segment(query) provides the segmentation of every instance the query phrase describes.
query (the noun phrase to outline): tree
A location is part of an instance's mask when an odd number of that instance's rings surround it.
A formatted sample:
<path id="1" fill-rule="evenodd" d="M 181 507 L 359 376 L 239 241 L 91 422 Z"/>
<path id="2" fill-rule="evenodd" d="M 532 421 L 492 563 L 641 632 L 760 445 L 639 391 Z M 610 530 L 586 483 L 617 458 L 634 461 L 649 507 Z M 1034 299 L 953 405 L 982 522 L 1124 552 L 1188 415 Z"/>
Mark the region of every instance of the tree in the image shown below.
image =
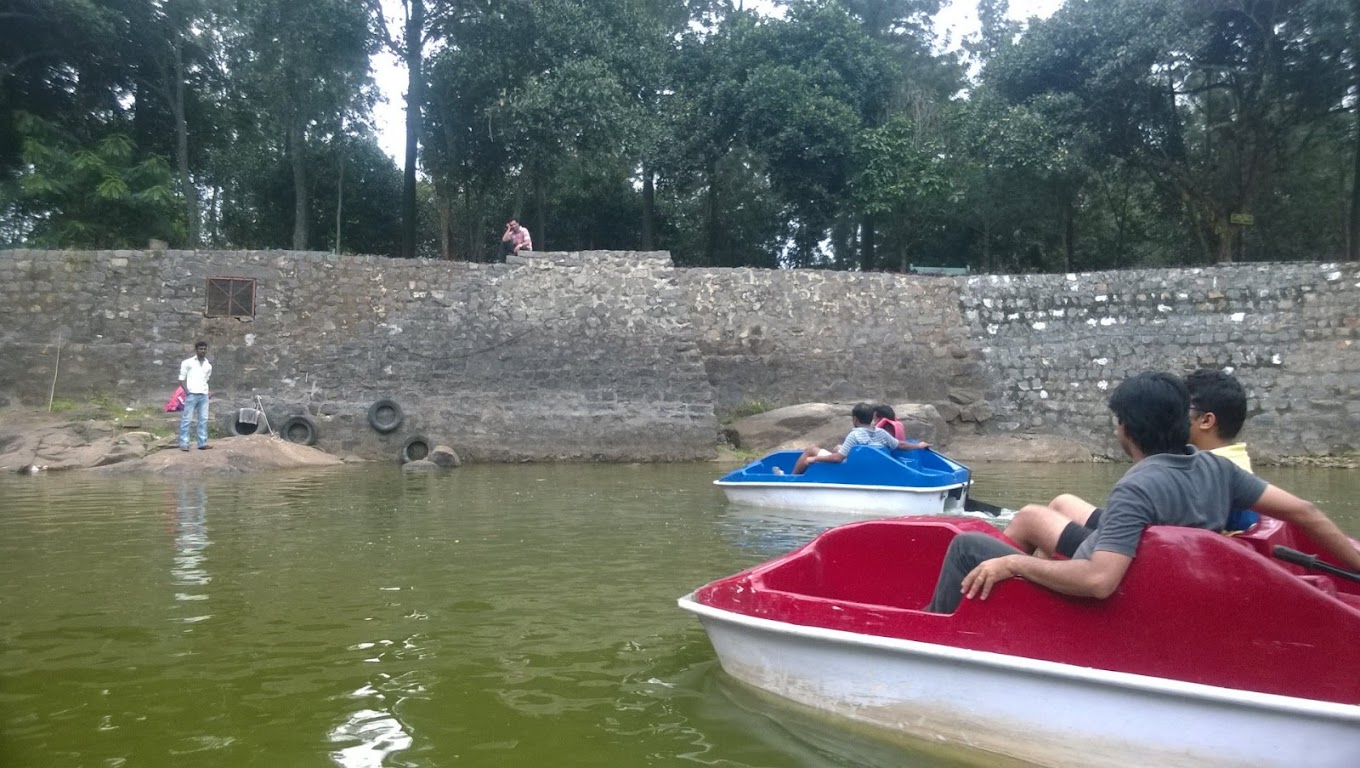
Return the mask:
<path id="1" fill-rule="evenodd" d="M 132 139 L 122 134 L 109 135 L 90 148 L 79 148 L 55 127 L 31 115 L 22 112 L 16 116 L 23 141 L 22 160 L 27 169 L 18 176 L 18 204 L 30 226 L 25 238 L 45 247 L 144 248 L 149 239 L 177 240 L 185 226 L 179 214 L 169 165 L 157 155 L 138 159 Z"/>
<path id="2" fill-rule="evenodd" d="M 236 99 L 259 106 L 266 133 L 282 139 L 282 148 L 291 172 L 293 196 L 292 248 L 303 250 L 310 244 L 311 200 L 309 137 L 324 123 L 331 134 L 338 133 L 347 116 L 364 113 L 372 100 L 368 58 L 374 44 L 365 7 L 341 0 L 242 0 L 239 6 L 240 33 L 233 41 L 231 63 L 241 89 Z"/>
<path id="3" fill-rule="evenodd" d="M 1206 260 L 1229 262 L 1238 256 L 1241 228 L 1236 215 L 1262 207 L 1289 164 L 1318 137 L 1317 129 L 1340 107 L 1345 91 L 1344 52 L 1335 35 L 1323 33 L 1337 28 L 1333 4 L 1306 0 L 1259 2 L 1252 0 L 1207 0 L 1195 3 L 1113 0 L 1107 3 L 1070 5 L 1029 31 L 1019 44 L 1008 49 L 988 73 L 999 93 L 1014 103 L 1024 103 L 1046 94 L 1068 94 L 1078 106 L 1069 116 L 1096 137 L 1102 151 L 1148 172 L 1171 198 L 1179 201 L 1199 240 Z"/>

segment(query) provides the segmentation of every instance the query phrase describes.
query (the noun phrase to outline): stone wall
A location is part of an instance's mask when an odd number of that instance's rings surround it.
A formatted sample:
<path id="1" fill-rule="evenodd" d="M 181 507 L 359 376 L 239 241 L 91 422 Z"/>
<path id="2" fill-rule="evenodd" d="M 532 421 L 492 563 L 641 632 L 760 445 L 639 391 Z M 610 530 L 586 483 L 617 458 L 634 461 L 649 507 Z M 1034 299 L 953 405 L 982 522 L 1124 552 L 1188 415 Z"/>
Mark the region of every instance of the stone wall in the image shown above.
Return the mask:
<path id="1" fill-rule="evenodd" d="M 175 387 L 179 364 L 199 337 L 210 341 L 216 419 L 261 397 L 273 422 L 302 411 L 316 415 L 321 447 L 332 452 L 395 458 L 406 438 L 419 433 L 436 443 L 448 443 L 470 460 L 570 459 L 641 460 L 690 459 L 713 456 L 717 423 L 703 361 L 691 334 L 687 299 L 666 254 L 532 255 L 501 265 L 406 261 L 293 252 L 98 252 L 10 251 L 0 255 L 0 396 L 45 405 L 54 376 L 58 400 L 106 396 L 147 404 L 161 404 Z M 205 317 L 206 279 L 210 275 L 257 279 L 256 316 L 249 320 Z M 407 415 L 402 428 L 383 436 L 367 426 L 367 408 L 378 398 L 395 398 Z"/>
<path id="2" fill-rule="evenodd" d="M 974 408 L 983 410 L 982 395 L 989 379 L 960 311 L 957 285 L 951 280 L 890 274 L 861 274 L 814 270 L 682 269 L 681 283 L 689 292 L 695 328 L 720 413 L 742 412 L 758 406 L 782 406 L 805 402 L 915 402 L 935 404 L 949 418 L 972 418 Z"/>
<path id="3" fill-rule="evenodd" d="M 1128 375 L 1148 369 L 1183 373 L 1201 367 L 1229 369 L 1242 381 L 1249 394 L 1249 417 L 1242 436 L 1263 456 L 1341 453 L 1360 449 L 1360 264 L 1294 263 L 1058 275 L 978 276 L 957 279 L 964 316 L 995 383 L 988 401 L 996 413 L 984 430 L 990 433 L 1028 432 L 1068 436 L 1118 456 L 1105 403 L 1109 390 Z"/>
<path id="4" fill-rule="evenodd" d="M 933 403 L 956 428 L 987 434 L 1044 434 L 1071 437 L 1116 456 L 1104 401 L 1110 388 L 1136 370 L 1230 367 L 1252 394 L 1247 438 L 1269 454 L 1336 453 L 1360 449 L 1360 265 L 1281 264 L 1063 275 L 938 277 L 737 269 L 674 269 L 665 253 L 604 252 L 529 254 L 495 266 L 291 252 L 161 251 L 0 251 L 0 403 L 45 404 L 54 381 L 58 400 L 105 396 L 142 405 L 163 403 L 195 338 L 209 339 L 214 366 L 214 408 L 218 417 L 261 397 L 272 420 L 303 411 L 315 415 L 327 451 L 391 458 L 413 433 L 450 445 L 471 460 L 578 459 L 691 459 L 713 455 L 718 415 L 807 401 L 883 400 Z M 205 317 L 205 283 L 210 275 L 256 279 L 256 316 L 247 320 Z M 400 430 L 382 436 L 367 426 L 367 407 L 380 397 L 398 400 L 408 417 Z"/>

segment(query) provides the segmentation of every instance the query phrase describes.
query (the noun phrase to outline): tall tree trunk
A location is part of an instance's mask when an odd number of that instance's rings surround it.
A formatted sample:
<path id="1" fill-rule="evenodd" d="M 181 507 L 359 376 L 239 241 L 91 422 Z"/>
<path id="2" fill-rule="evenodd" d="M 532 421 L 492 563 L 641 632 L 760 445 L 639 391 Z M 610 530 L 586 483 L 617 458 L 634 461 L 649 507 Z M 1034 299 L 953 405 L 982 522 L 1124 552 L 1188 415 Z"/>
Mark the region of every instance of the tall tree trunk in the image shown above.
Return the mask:
<path id="1" fill-rule="evenodd" d="M 1216 264 L 1230 264 L 1234 262 L 1234 244 L 1239 227 L 1229 223 L 1225 217 L 1215 229 L 1217 235 Z"/>
<path id="2" fill-rule="evenodd" d="M 855 226 L 851 215 L 842 215 L 834 218 L 831 225 L 830 238 L 834 262 L 837 269 L 849 270 L 859 261 L 858 244 L 854 236 Z"/>
<path id="3" fill-rule="evenodd" d="M 1064 263 L 1064 271 L 1072 272 L 1075 259 L 1075 215 L 1073 202 L 1070 195 L 1065 195 L 1063 200 L 1061 213 L 1062 219 L 1062 243 Z"/>
<path id="4" fill-rule="evenodd" d="M 708 164 L 707 173 L 708 186 L 705 193 L 704 208 L 704 228 L 705 236 L 704 241 L 703 264 L 707 266 L 717 266 L 718 227 L 717 220 L 718 200 L 716 159 L 711 159 Z"/>
<path id="5" fill-rule="evenodd" d="M 644 163 L 643 168 L 642 213 L 642 249 L 648 251 L 655 250 L 656 246 L 655 241 L 654 218 L 655 214 L 655 191 L 652 167 Z"/>
<path id="6" fill-rule="evenodd" d="M 443 182 L 436 187 L 440 198 L 439 209 L 441 236 L 441 257 L 446 260 L 453 260 L 455 251 L 454 244 L 455 237 L 453 221 L 456 200 L 458 196 L 458 186 L 454 180 L 453 170 L 442 173 Z M 457 159 L 458 142 L 457 135 L 451 121 L 444 120 L 444 135 L 447 157 L 447 169 L 458 168 Z M 464 240 L 461 250 L 468 261 L 481 261 L 481 255 L 471 237 L 475 237 L 480 230 L 473 230 Z M 465 222 L 470 220 L 470 209 L 467 204 L 466 185 L 462 195 L 464 203 L 463 208 Z M 442 109 L 448 110 L 446 104 Z"/>
<path id="7" fill-rule="evenodd" d="M 337 196 L 335 216 L 335 238 L 333 252 L 338 256 L 341 252 L 342 218 L 345 158 L 342 143 L 339 163 L 337 189 Z"/>
<path id="8" fill-rule="evenodd" d="M 200 220 L 196 191 L 190 174 L 188 137 L 185 101 L 185 84 L 186 76 L 183 55 L 183 37 L 178 37 L 174 44 L 174 79 L 171 102 L 176 132 L 176 151 L 181 189 L 186 208 L 187 244 L 190 249 L 198 247 L 200 237 Z"/>
<path id="9" fill-rule="evenodd" d="M 475 227 L 468 236 L 468 239 L 474 241 L 475 245 L 469 247 L 470 255 L 474 261 L 483 262 L 491 261 L 491 259 L 486 253 L 486 246 L 485 241 L 477 237 L 476 233 L 485 232 L 488 226 L 488 213 L 483 205 L 478 214 Z M 475 247 L 475 252 L 471 249 Z"/>
<path id="10" fill-rule="evenodd" d="M 993 257 L 991 249 L 991 220 L 990 216 L 985 216 L 982 229 L 982 259 L 986 269 L 990 272 L 995 273 L 998 271 L 993 261 Z"/>
<path id="11" fill-rule="evenodd" d="M 309 242 L 309 225 L 310 191 L 307 183 L 305 133 L 305 119 L 298 113 L 290 116 L 287 134 L 287 148 L 291 165 L 295 198 L 292 246 L 293 250 L 306 250 Z"/>
<path id="12" fill-rule="evenodd" d="M 408 70 L 408 80 L 405 128 L 405 155 L 402 196 L 401 239 L 401 257 L 414 258 L 416 249 L 417 214 L 416 197 L 416 175 L 419 135 L 424 96 L 423 67 L 424 0 L 409 0 L 409 6 L 404 43 L 405 62 Z"/>
<path id="13" fill-rule="evenodd" d="M 546 183 L 544 165 L 540 160 L 537 164 L 533 179 L 533 189 L 535 210 L 535 225 L 536 229 L 530 232 L 534 251 L 542 251 L 546 249 Z"/>
<path id="14" fill-rule="evenodd" d="M 436 202 L 439 219 L 440 258 L 447 261 L 453 260 L 453 209 L 452 196 L 448 194 L 447 184 L 436 185 Z"/>
<path id="15" fill-rule="evenodd" d="M 876 233 L 875 220 L 872 214 L 865 213 L 862 218 L 860 235 L 861 265 L 862 271 L 867 272 L 871 271 L 877 266 L 876 251 Z"/>

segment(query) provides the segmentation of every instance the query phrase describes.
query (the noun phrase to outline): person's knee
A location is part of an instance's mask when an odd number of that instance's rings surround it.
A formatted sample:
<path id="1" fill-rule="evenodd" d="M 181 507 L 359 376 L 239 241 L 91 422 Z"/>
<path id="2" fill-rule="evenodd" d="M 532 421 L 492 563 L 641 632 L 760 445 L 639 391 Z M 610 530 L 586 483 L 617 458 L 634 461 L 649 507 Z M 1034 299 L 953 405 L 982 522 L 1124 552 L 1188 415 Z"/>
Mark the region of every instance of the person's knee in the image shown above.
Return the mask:
<path id="1" fill-rule="evenodd" d="M 1075 504 L 1086 504 L 1084 500 L 1073 494 L 1060 494 L 1051 501 L 1048 506 L 1054 509 L 1060 509 L 1071 506 Z"/>
<path id="2" fill-rule="evenodd" d="M 1006 535 L 1013 539 L 1018 540 L 1027 533 L 1033 531 L 1038 520 L 1046 514 L 1051 514 L 1051 510 L 1041 505 L 1031 504 L 1023 507 L 1017 511 L 1005 530 Z"/>

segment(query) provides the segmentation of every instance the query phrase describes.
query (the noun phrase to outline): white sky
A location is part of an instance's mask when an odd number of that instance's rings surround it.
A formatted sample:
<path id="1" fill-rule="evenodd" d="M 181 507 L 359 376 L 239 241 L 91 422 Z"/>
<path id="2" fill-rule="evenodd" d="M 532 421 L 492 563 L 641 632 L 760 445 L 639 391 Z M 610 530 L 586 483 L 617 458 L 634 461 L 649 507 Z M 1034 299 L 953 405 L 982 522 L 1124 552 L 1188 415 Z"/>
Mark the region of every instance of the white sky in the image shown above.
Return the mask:
<path id="1" fill-rule="evenodd" d="M 403 161 L 404 147 L 404 95 L 406 83 L 405 66 L 387 51 L 373 57 L 374 76 L 383 97 L 373 110 L 381 148 L 400 165 Z M 976 0 L 950 0 L 935 17 L 935 28 L 942 48 L 948 50 L 956 49 L 964 38 L 977 32 L 979 27 L 976 14 Z M 1012 19 L 1022 21 L 1034 17 L 1046 18 L 1063 5 L 1064 0 L 1010 0 L 1008 16 Z M 384 0 L 390 25 L 399 29 L 402 22 L 400 5 L 396 0 Z M 749 0 L 750 7 L 772 9 L 767 0 Z"/>

